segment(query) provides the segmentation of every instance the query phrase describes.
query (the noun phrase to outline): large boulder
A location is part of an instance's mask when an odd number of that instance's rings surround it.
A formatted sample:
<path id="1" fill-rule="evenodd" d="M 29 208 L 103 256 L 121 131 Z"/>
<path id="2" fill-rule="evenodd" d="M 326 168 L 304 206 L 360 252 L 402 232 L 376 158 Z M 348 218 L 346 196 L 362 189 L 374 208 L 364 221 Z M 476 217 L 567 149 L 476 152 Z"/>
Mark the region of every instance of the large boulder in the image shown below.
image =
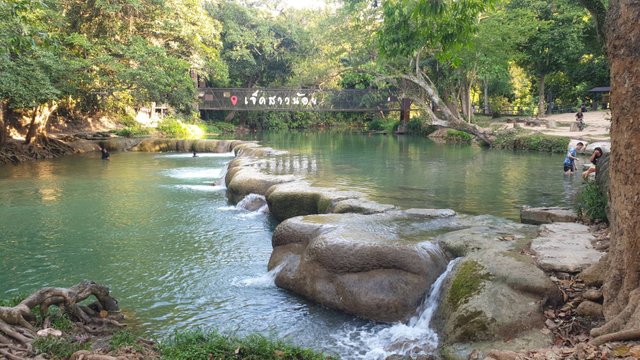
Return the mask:
<path id="1" fill-rule="evenodd" d="M 266 196 L 269 207 L 271 213 L 279 222 L 296 216 L 332 213 L 335 207 L 346 200 L 355 200 L 363 198 L 363 194 L 353 191 L 341 191 L 329 188 L 313 187 L 308 183 L 304 181 L 297 181 L 278 184 L 272 187 L 267 191 Z M 371 211 L 367 210 L 373 207 L 369 204 L 367 208 L 360 206 L 361 212 L 370 213 L 383 211 L 385 208 L 379 207 Z M 350 208 L 346 206 L 338 206 L 339 212 L 345 212 Z M 351 210 L 357 207 L 351 206 Z"/>
<path id="2" fill-rule="evenodd" d="M 276 285 L 303 296 L 317 303 L 367 319 L 384 322 L 393 322 L 406 320 L 413 315 L 429 288 L 446 267 L 447 260 L 443 253 L 429 241 L 431 230 L 406 229 L 407 218 L 418 218 L 400 211 L 389 213 L 369 215 L 345 214 L 314 215 L 290 218 L 279 225 L 273 235 L 273 249 L 268 269 L 279 269 L 275 278 Z M 424 216 L 420 219 L 423 224 L 432 221 L 431 217 Z"/>
<path id="3" fill-rule="evenodd" d="M 440 305 L 432 323 L 440 335 L 445 352 L 458 354 L 452 358 L 465 358 L 475 347 L 500 348 L 506 339 L 536 347 L 547 346 L 550 339 L 546 336 L 531 336 L 544 326 L 543 305 L 556 304 L 562 301 L 561 292 L 543 271 L 538 268 L 531 257 L 526 254 L 528 243 L 536 233 L 536 227 L 510 222 L 506 220 L 488 217 L 467 218 L 467 225 L 473 226 L 439 235 L 435 240 L 448 253 L 460 259 L 443 285 Z"/>
<path id="4" fill-rule="evenodd" d="M 292 175 L 271 175 L 263 173 L 260 168 L 260 163 L 264 161 L 247 157 L 238 157 L 229 163 L 227 172 L 225 176 L 225 181 L 227 188 L 227 196 L 229 200 L 235 203 L 240 201 L 249 194 L 265 195 L 271 186 L 278 184 L 295 181 L 297 178 Z"/>
<path id="5" fill-rule="evenodd" d="M 595 142 L 588 144 L 585 148 L 585 153 L 591 155 L 594 151 L 596 147 L 600 147 L 602 149 L 603 153 L 610 153 L 611 146 L 611 142 L 605 141 L 597 141 L 599 142 Z"/>

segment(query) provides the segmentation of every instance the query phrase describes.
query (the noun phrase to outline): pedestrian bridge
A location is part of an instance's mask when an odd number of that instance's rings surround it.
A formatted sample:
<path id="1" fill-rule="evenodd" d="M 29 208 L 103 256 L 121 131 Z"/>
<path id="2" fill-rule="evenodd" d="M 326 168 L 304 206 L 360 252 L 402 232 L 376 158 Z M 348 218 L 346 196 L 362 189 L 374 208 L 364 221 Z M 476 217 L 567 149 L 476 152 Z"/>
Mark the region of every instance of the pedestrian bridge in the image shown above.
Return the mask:
<path id="1" fill-rule="evenodd" d="M 296 89 L 264 89 L 232 88 L 199 88 L 198 97 L 199 101 L 198 106 L 201 111 L 213 110 L 240 111 L 280 111 L 303 112 L 358 112 L 381 111 L 402 111 L 402 102 L 393 90 L 360 90 L 356 89 L 338 90 Z"/>

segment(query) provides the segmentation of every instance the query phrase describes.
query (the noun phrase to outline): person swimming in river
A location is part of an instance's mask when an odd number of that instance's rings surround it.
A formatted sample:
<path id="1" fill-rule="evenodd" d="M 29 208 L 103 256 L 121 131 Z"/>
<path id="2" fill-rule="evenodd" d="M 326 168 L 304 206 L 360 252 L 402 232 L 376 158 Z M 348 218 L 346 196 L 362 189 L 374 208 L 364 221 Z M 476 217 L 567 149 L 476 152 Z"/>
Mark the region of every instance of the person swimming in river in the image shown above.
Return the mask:
<path id="1" fill-rule="evenodd" d="M 193 153 L 193 157 L 198 157 L 197 153 L 194 149 Z"/>
<path id="2" fill-rule="evenodd" d="M 107 146 L 100 146 L 101 155 L 101 159 L 104 160 L 110 160 L 110 155 L 106 147 Z"/>

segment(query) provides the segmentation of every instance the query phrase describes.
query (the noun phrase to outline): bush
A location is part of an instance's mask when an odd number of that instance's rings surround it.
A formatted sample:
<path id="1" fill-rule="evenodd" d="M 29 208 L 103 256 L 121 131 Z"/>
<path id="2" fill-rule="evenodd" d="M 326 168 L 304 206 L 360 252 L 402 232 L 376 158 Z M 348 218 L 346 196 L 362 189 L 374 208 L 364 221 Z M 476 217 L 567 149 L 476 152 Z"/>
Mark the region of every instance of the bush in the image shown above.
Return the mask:
<path id="1" fill-rule="evenodd" d="M 387 118 L 377 118 L 369 122 L 367 126 L 367 130 L 372 131 L 383 131 L 391 133 L 399 126 L 400 122 L 401 121 Z"/>
<path id="2" fill-rule="evenodd" d="M 231 336 L 224 336 L 217 333 L 206 333 L 198 331 L 183 333 L 176 333 L 168 342 L 160 344 L 159 348 L 163 359 L 182 360 L 202 359 L 204 360 L 212 358 L 217 359 L 275 359 L 323 360 L 331 358 L 308 349 L 304 349 L 289 345 L 277 340 L 272 340 L 259 335 L 254 335 L 241 339 Z"/>
<path id="3" fill-rule="evenodd" d="M 150 134 L 150 129 L 143 127 L 139 125 L 134 125 L 136 126 L 126 127 L 122 129 L 116 130 L 113 133 L 119 136 L 125 137 L 129 137 L 144 136 Z"/>
<path id="4" fill-rule="evenodd" d="M 375 119 L 371 121 L 370 121 L 367 126 L 367 129 L 371 131 L 380 131 L 384 130 L 385 126 L 385 122 L 384 119 Z"/>
<path id="5" fill-rule="evenodd" d="M 496 118 L 501 116 L 502 109 L 507 106 L 509 106 L 509 101 L 506 97 L 502 96 L 498 96 L 494 97 L 491 97 L 489 101 L 490 108 L 492 112 L 492 117 Z"/>
<path id="6" fill-rule="evenodd" d="M 232 123 L 220 122 L 216 122 L 214 123 L 205 123 L 204 125 L 206 134 L 211 134 L 234 133 L 235 131 L 235 125 L 231 124 Z"/>
<path id="7" fill-rule="evenodd" d="M 521 129 L 508 129 L 497 134 L 496 138 L 492 145 L 495 148 L 502 149 L 521 150 L 545 152 L 558 153 L 566 153 L 570 139 L 566 137 L 562 137 L 537 134 L 533 134 Z"/>
<path id="8" fill-rule="evenodd" d="M 411 134 L 423 136 L 427 136 L 432 133 L 438 130 L 438 127 L 430 124 L 423 118 L 419 117 L 413 117 L 407 124 L 407 132 Z"/>
<path id="9" fill-rule="evenodd" d="M 188 120 L 182 119 L 172 116 L 167 116 L 158 123 L 158 130 L 163 133 L 165 137 L 180 139 L 200 139 L 204 137 L 206 130 L 206 126 L 201 121 L 192 119 Z M 189 120 L 193 123 L 188 123 Z"/>
<path id="10" fill-rule="evenodd" d="M 471 134 L 461 131 L 453 129 L 448 129 L 447 134 L 445 140 L 448 142 L 466 143 L 470 143 L 473 139 L 473 137 Z"/>
<path id="11" fill-rule="evenodd" d="M 527 136 L 523 136 L 517 140 L 520 142 L 519 147 L 529 150 L 543 152 L 562 153 L 567 151 L 570 139 L 565 137 L 560 137 L 536 134 L 536 135 Z"/>
<path id="12" fill-rule="evenodd" d="M 599 188 L 596 182 L 590 181 L 583 186 L 578 195 L 577 204 L 577 213 L 581 216 L 593 220 L 608 221 L 606 213 L 606 208 L 608 201 L 606 194 Z"/>

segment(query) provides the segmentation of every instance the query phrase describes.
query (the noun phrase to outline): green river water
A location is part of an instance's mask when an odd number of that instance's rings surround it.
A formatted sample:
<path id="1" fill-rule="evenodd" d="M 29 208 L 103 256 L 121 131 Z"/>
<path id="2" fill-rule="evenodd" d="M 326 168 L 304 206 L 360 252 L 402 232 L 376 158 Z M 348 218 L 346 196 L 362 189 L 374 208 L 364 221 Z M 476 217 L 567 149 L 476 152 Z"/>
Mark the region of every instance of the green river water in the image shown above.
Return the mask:
<path id="1" fill-rule="evenodd" d="M 186 154 L 113 153 L 111 161 L 101 161 L 98 153 L 0 167 L 0 299 L 27 293 L 44 286 L 69 287 L 86 278 L 109 285 L 135 327 L 149 336 L 162 338 L 175 330 L 211 328 L 243 335 L 254 332 L 280 337 L 348 358 L 379 358 L 380 340 L 375 336 L 389 326 L 368 322 L 323 308 L 275 287 L 266 267 L 271 251 L 271 234 L 276 224 L 263 212 L 250 213 L 226 202 L 225 187 L 211 185 L 222 177 L 233 154 L 201 154 L 196 159 Z M 264 167 L 266 172 L 303 175 L 317 185 L 362 191 L 374 200 L 404 207 L 447 207 L 463 213 L 492 215 L 503 218 L 517 219 L 519 206 L 570 205 L 580 179 L 564 178 L 561 169 L 562 156 L 489 150 L 468 146 L 437 145 L 423 138 L 327 133 L 269 133 L 256 137 L 264 144 L 290 153 L 269 160 Z"/>

